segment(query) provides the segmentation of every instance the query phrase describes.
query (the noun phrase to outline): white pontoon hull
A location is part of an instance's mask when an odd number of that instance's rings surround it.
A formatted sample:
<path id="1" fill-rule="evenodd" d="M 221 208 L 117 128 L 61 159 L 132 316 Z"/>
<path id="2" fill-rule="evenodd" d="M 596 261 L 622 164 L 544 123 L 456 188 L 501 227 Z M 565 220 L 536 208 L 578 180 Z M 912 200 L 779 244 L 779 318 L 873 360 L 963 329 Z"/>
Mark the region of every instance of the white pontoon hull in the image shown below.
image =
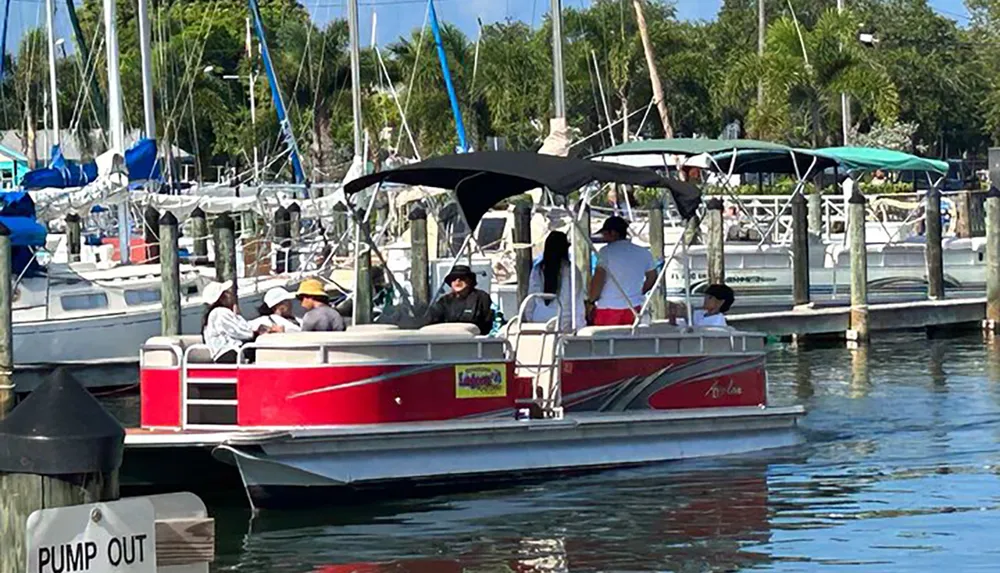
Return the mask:
<path id="1" fill-rule="evenodd" d="M 437 486 L 453 483 L 484 483 L 492 481 L 511 481 L 529 477 L 622 467 L 700 457 L 731 455 L 794 445 L 802 441 L 796 426 L 804 411 L 798 406 L 782 408 L 749 407 L 597 414 L 575 414 L 560 420 L 515 421 L 511 420 L 397 424 L 368 427 L 319 428 L 234 435 L 215 450 L 216 457 L 236 463 L 252 503 L 257 507 L 275 507 L 318 502 L 323 492 L 330 500 L 368 490 L 383 491 Z"/>

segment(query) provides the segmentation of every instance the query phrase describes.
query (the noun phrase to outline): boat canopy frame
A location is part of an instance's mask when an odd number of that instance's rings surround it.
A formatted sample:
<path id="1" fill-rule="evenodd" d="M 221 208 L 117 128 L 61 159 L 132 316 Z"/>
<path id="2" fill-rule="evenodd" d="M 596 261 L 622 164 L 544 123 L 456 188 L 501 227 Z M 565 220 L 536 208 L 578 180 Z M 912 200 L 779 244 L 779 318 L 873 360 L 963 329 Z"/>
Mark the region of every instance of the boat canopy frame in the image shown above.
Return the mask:
<path id="1" fill-rule="evenodd" d="M 662 177 L 653 170 L 575 158 L 570 158 L 525 152 L 490 151 L 440 156 L 391 170 L 370 174 L 346 183 L 343 189 L 349 205 L 360 222 L 368 221 L 374 202 L 374 193 L 365 214 L 357 213 L 350 199 L 359 192 L 372 186 L 387 183 L 436 187 L 450 190 L 470 232 L 452 261 L 452 267 L 461 259 L 485 213 L 497 203 L 540 187 L 563 197 L 583 187 L 579 211 L 572 220 L 576 231 L 590 237 L 590 230 L 580 228 L 579 219 L 587 203 L 591 183 L 611 183 L 667 189 L 682 216 L 686 219 L 695 215 L 701 200 L 700 190 L 690 183 Z M 571 286 L 573 293 L 573 329 L 577 328 L 576 319 L 576 273 L 571 273 Z M 363 237 L 374 252 L 379 253 L 364 225 L 359 225 L 358 241 Z M 399 289 L 409 310 L 413 312 L 412 304 L 404 289 Z M 576 268 L 575 249 L 570 252 L 571 264 Z M 390 271 L 386 270 L 394 286 L 398 288 L 398 284 Z M 612 276 L 613 284 L 624 294 L 624 290 Z M 593 244 L 588 241 L 591 252 L 595 251 Z"/>

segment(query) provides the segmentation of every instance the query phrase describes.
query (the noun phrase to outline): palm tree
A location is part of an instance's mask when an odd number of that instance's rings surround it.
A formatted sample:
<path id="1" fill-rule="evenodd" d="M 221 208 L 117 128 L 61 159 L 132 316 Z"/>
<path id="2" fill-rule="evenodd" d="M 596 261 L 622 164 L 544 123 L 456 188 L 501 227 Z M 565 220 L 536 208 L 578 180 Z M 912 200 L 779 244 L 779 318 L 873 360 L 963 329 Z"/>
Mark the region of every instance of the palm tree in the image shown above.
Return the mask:
<path id="1" fill-rule="evenodd" d="M 748 113 L 749 131 L 759 138 L 781 140 L 818 146 L 835 143 L 840 113 L 840 93 L 848 93 L 860 106 L 859 120 L 873 120 L 888 124 L 896 120 L 898 109 L 898 94 L 887 71 L 876 63 L 857 40 L 858 23 L 848 10 L 839 15 L 835 9 L 822 13 L 812 29 L 804 29 L 794 17 L 783 17 L 769 26 L 763 57 L 751 52 L 741 58 L 726 80 L 725 91 L 730 101 L 751 101 L 756 90 L 758 77 L 763 81 L 765 97 L 762 104 L 754 103 Z"/>

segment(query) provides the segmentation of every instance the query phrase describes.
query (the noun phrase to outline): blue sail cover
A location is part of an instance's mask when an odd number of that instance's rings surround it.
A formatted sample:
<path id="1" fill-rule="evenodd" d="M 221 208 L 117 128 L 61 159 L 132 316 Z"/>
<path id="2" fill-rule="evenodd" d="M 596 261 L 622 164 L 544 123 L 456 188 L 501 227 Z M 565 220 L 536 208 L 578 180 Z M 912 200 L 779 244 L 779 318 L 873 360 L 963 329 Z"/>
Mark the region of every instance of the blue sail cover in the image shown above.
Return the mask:
<path id="1" fill-rule="evenodd" d="M 10 230 L 11 244 L 12 270 L 19 275 L 33 276 L 43 271 L 37 262 L 31 247 L 44 247 L 47 232 L 45 227 L 35 219 L 35 208 L 34 203 L 29 194 L 23 191 L 0 192 L 0 222 Z"/>
<path id="2" fill-rule="evenodd" d="M 52 152 L 52 160 L 49 167 L 29 171 L 22 180 L 21 185 L 23 189 L 82 187 L 97 179 L 97 166 L 94 161 L 82 165 L 66 159 L 58 146 L 54 146 Z M 159 180 L 161 176 L 155 140 L 143 138 L 125 152 L 125 160 L 129 173 L 129 181 L 134 182 L 150 180 Z"/>

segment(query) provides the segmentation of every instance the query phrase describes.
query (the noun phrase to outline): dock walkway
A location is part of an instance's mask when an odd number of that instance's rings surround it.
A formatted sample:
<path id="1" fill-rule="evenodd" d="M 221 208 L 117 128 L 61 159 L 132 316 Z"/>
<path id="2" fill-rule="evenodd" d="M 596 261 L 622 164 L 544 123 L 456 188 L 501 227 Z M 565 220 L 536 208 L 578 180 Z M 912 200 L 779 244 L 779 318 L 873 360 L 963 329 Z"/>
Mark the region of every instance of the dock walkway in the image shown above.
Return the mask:
<path id="1" fill-rule="evenodd" d="M 986 317 L 986 297 L 919 301 L 868 305 L 868 323 L 870 332 L 942 327 L 955 327 L 981 324 Z M 763 332 L 772 336 L 813 335 L 829 335 L 846 334 L 850 329 L 850 306 L 828 308 L 802 307 L 786 311 L 733 315 L 727 318 L 730 324 L 743 330 Z"/>

